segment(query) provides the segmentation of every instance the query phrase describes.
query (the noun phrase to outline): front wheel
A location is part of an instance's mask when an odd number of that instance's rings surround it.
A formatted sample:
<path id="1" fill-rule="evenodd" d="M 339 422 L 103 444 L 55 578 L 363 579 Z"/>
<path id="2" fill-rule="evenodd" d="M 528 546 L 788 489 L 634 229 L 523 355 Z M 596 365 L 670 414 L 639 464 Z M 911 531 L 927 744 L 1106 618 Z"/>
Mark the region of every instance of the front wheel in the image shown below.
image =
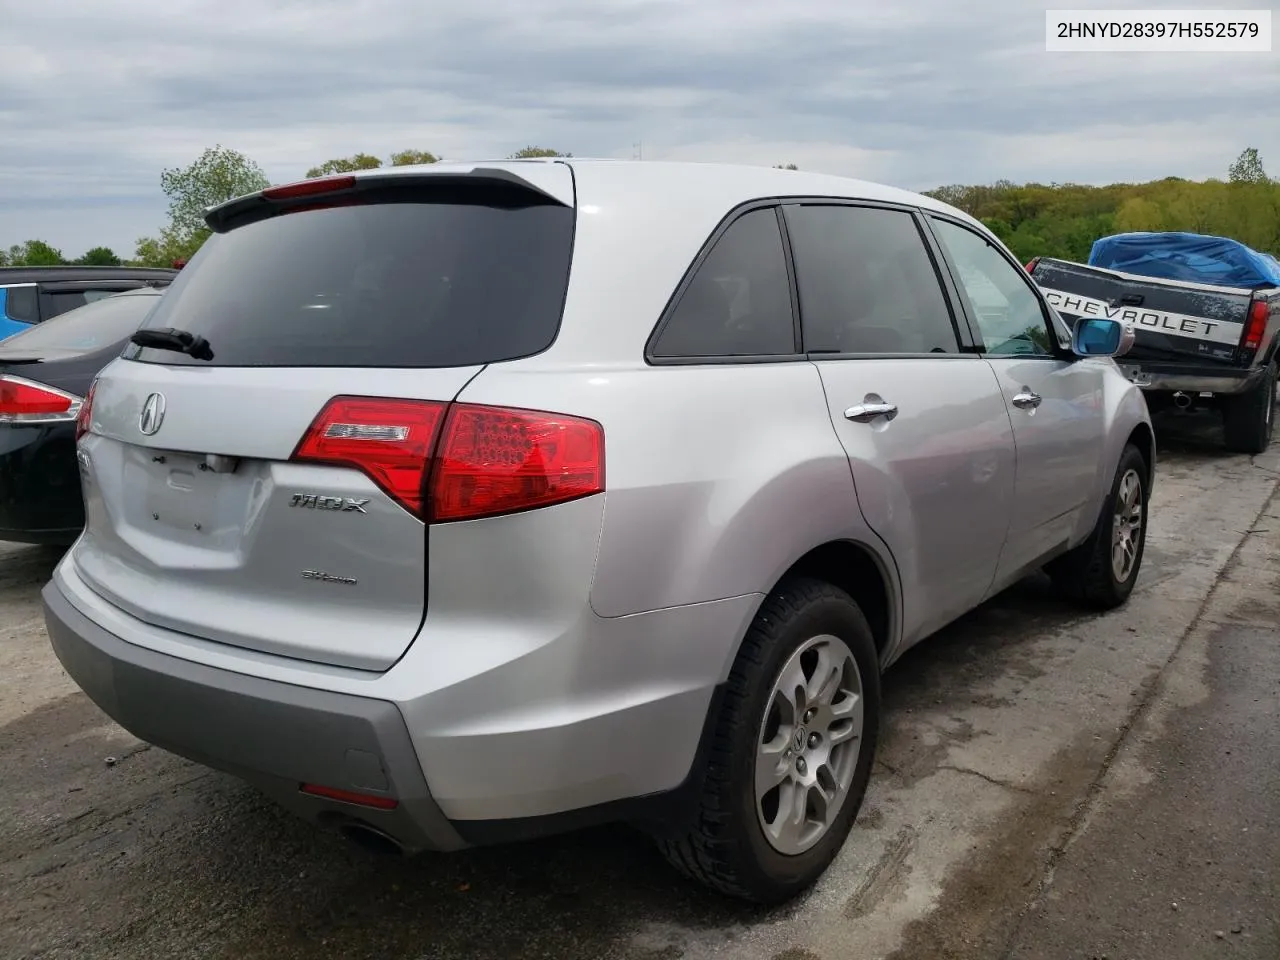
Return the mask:
<path id="1" fill-rule="evenodd" d="M 878 657 L 868 624 L 856 603 L 844 592 L 825 582 L 795 578 L 767 597 L 747 635 L 729 677 L 724 705 L 715 728 L 698 815 L 687 835 L 659 843 L 669 862 L 691 878 L 731 896 L 767 904 L 786 901 L 810 886 L 822 875 L 845 841 L 862 802 L 870 776 L 878 733 L 880 694 Z"/>
<path id="2" fill-rule="evenodd" d="M 1108 499 L 1089 538 L 1082 544 L 1048 565 L 1047 571 L 1058 590 L 1072 600 L 1097 609 L 1110 609 L 1122 605 L 1132 592 L 1140 570 L 1144 550 L 1147 525 L 1149 466 L 1136 446 L 1129 444 L 1123 450 Z"/>

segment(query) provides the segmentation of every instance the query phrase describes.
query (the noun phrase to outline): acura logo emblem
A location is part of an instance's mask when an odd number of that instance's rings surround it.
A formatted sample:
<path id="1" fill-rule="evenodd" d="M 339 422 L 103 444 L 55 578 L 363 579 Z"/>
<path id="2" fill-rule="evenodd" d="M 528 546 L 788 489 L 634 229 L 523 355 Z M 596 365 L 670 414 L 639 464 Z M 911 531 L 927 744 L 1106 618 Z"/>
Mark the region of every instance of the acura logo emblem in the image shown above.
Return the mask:
<path id="1" fill-rule="evenodd" d="M 141 433 L 148 436 L 154 435 L 160 429 L 165 413 L 165 399 L 163 394 L 157 392 L 149 395 L 142 408 L 139 418 L 139 428 Z"/>

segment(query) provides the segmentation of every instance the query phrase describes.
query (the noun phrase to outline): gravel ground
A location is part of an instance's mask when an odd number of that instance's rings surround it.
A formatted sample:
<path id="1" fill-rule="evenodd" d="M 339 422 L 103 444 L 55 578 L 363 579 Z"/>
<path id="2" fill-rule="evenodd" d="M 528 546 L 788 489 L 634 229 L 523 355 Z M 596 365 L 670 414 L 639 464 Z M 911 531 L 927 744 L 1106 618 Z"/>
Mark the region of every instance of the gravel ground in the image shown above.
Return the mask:
<path id="1" fill-rule="evenodd" d="M 0 958 L 455 958 L 516 958 L 670 960 L 723 957 L 775 960 L 1152 957 L 1193 960 L 1219 955 L 1276 960 L 1280 848 L 1270 827 L 1280 810 L 1280 663 L 1275 634 L 1280 508 L 1270 502 L 1280 475 L 1280 451 L 1253 459 L 1222 455 L 1215 435 L 1185 418 L 1162 429 L 1162 459 L 1142 580 L 1128 607 L 1100 618 L 1055 602 L 1039 578 L 1020 584 L 908 654 L 886 677 L 886 725 L 881 757 L 858 827 L 825 880 L 800 903 L 763 913 L 709 895 L 673 876 L 644 840 L 619 827 L 517 846 L 400 861 L 374 858 L 283 814 L 240 783 L 139 743 L 109 722 L 66 678 L 46 644 L 37 594 L 59 556 L 54 550 L 0 547 Z"/>

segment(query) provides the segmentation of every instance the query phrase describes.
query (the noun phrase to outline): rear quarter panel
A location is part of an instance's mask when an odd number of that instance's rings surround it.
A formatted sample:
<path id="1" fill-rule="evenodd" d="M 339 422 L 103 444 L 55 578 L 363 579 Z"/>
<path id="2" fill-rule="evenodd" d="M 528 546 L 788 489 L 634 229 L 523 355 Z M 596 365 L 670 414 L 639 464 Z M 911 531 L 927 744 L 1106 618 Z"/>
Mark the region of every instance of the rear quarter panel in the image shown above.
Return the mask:
<path id="1" fill-rule="evenodd" d="M 767 592 L 794 562 L 816 546 L 839 539 L 863 543 L 887 561 L 882 545 L 862 522 L 845 453 L 832 429 L 817 368 L 805 360 L 775 363 L 648 367 L 641 363 L 613 368 L 521 369 L 521 363 L 490 367 L 464 390 L 460 400 L 540 408 L 589 417 L 603 424 L 606 438 L 606 500 L 590 604 L 598 616 L 611 617 Z"/>

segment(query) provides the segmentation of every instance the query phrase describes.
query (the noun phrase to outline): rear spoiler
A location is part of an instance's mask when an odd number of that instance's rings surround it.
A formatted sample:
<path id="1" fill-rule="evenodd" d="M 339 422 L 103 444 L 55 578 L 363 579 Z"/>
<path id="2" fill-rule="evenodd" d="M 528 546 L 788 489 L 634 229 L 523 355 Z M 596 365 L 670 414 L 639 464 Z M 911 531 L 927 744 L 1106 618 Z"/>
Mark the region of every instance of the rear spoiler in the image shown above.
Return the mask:
<path id="1" fill-rule="evenodd" d="M 473 187 L 485 182 L 526 190 L 566 207 L 573 207 L 576 203 L 572 175 L 565 175 L 569 165 L 561 163 L 530 164 L 519 172 L 505 167 L 449 163 L 343 174 L 309 179 L 272 187 L 207 208 L 204 214 L 205 223 L 215 232 L 225 232 L 241 220 L 282 208 L 289 209 L 321 203 L 357 202 L 361 193 L 424 185 Z"/>

